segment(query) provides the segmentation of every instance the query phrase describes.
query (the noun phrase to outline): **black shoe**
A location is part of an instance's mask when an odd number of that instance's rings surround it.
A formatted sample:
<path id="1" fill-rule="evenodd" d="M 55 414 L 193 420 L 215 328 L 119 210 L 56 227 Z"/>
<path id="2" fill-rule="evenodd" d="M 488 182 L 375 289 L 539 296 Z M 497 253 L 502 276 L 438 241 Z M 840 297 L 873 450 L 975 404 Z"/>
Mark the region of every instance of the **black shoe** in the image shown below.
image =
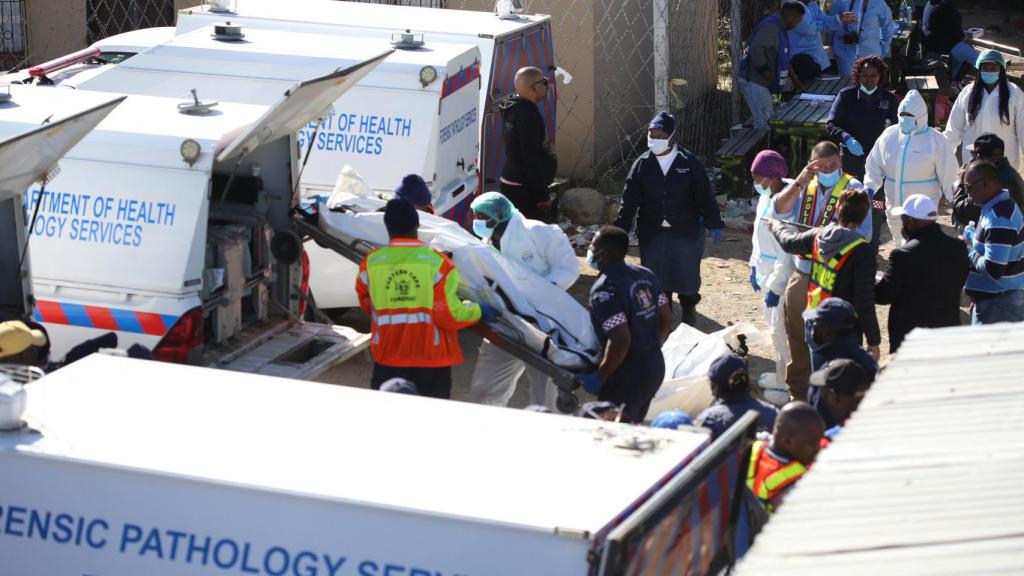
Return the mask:
<path id="1" fill-rule="evenodd" d="M 696 323 L 696 305 L 689 305 L 687 306 L 682 306 L 681 321 L 686 324 L 695 327 Z"/>

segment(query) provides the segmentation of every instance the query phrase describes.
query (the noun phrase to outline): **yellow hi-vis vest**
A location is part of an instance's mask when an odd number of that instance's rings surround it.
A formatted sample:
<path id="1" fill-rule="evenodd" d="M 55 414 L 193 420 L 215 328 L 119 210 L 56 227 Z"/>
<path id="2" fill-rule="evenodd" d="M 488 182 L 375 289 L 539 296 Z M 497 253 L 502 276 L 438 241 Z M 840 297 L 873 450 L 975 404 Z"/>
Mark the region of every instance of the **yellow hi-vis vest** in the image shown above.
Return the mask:
<path id="1" fill-rule="evenodd" d="M 839 252 L 826 262 L 820 254 L 818 239 L 815 235 L 811 257 L 812 267 L 808 286 L 807 303 L 807 309 L 816 309 L 822 301 L 830 297 L 834 289 L 837 276 L 839 271 L 845 263 L 853 249 L 867 241 L 859 237 L 842 248 Z"/>
<path id="2" fill-rule="evenodd" d="M 832 190 L 831 194 L 828 198 L 824 207 L 816 222 L 813 222 L 817 199 L 818 181 L 816 177 L 811 181 L 805 194 L 797 222 L 806 226 L 822 227 L 830 222 L 837 206 L 839 197 L 853 177 L 844 173 Z"/>

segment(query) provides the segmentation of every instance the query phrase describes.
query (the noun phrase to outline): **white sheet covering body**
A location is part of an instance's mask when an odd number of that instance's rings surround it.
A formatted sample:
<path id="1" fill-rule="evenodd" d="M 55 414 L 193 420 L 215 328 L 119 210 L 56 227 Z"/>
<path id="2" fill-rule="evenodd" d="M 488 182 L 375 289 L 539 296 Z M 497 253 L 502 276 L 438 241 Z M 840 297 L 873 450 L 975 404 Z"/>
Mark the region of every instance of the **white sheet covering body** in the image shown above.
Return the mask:
<path id="1" fill-rule="evenodd" d="M 599 360 L 600 345 L 591 323 L 588 311 L 564 290 L 543 279 L 522 263 L 506 258 L 454 222 L 437 216 L 420 213 L 419 239 L 439 251 L 450 253 L 461 279 L 460 295 L 467 299 L 490 304 L 504 311 L 501 322 L 494 326 L 505 336 L 522 342 L 557 365 L 571 371 L 591 370 Z M 321 207 L 319 228 L 341 240 L 356 238 L 380 247 L 389 241 L 383 219 L 384 200 L 338 191 Z"/>

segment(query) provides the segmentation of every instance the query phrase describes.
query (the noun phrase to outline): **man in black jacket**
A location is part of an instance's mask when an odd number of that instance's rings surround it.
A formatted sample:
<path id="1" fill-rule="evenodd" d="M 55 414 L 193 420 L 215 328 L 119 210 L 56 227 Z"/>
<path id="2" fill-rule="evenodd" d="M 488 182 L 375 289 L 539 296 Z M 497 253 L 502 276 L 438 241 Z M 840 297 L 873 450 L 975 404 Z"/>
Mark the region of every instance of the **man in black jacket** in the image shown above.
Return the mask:
<path id="1" fill-rule="evenodd" d="M 857 230 L 868 214 L 870 200 L 864 190 L 846 189 L 839 197 L 837 209 L 838 223 L 801 232 L 796 231 L 792 225 L 773 220 L 769 224 L 770 229 L 785 252 L 792 254 L 811 254 L 812 268 L 808 289 L 808 310 L 816 309 L 823 300 L 833 296 L 848 301 L 856 311 L 867 343 L 867 349 L 876 362 L 880 358 L 880 332 L 875 309 L 874 279 L 877 268 L 874 250 Z M 806 342 L 812 343 L 809 332 L 812 326 L 809 321 L 805 325 Z"/>
<path id="2" fill-rule="evenodd" d="M 960 325 L 960 304 L 961 294 L 968 275 L 970 263 L 964 242 L 944 234 L 936 221 L 937 209 L 933 201 L 925 195 L 917 194 L 907 197 L 902 207 L 893 208 L 893 214 L 901 215 L 902 233 L 907 242 L 891 252 L 888 270 L 875 288 L 876 303 L 890 305 L 888 329 L 891 352 L 896 352 L 906 335 L 915 327 L 940 327 Z"/>
<path id="3" fill-rule="evenodd" d="M 966 42 L 966 36 L 963 29 L 962 17 L 953 0 L 930 0 L 923 10 L 920 26 L 923 47 L 926 52 L 942 55 L 949 55 L 951 59 L 951 79 L 955 81 L 959 80 L 964 64 L 973 65 L 978 57 L 977 51 Z"/>
<path id="4" fill-rule="evenodd" d="M 547 136 L 545 121 L 537 104 L 547 98 L 550 81 L 537 67 L 526 67 L 517 71 L 514 82 L 516 94 L 499 103 L 499 110 L 502 116 L 505 153 L 505 162 L 501 177 L 501 191 L 527 219 L 544 220 L 550 205 L 548 187 L 553 182 L 557 168 L 557 159 Z"/>
<path id="5" fill-rule="evenodd" d="M 996 135 L 991 133 L 981 135 L 974 141 L 973 148 L 970 153 L 972 159 L 989 161 L 997 168 L 1001 183 L 1021 210 L 1024 212 L 1024 180 L 1021 176 L 1010 164 L 1004 155 L 1005 147 L 1004 141 Z M 953 222 L 962 228 L 971 222 L 977 222 L 980 215 L 981 207 L 973 203 L 963 185 L 965 168 L 968 161 L 961 169 L 954 193 L 953 210 Z"/>
<path id="6" fill-rule="evenodd" d="M 642 265 L 654 272 L 667 295 L 677 294 L 682 310 L 682 321 L 693 326 L 696 320 L 695 308 L 700 299 L 700 263 L 704 253 L 705 227 L 711 232 L 715 243 L 721 242 L 724 225 L 704 167 L 696 157 L 688 151 L 670 144 L 676 122 L 670 114 L 660 111 L 650 123 L 648 133 L 649 150 L 636 160 L 628 173 L 615 226 L 628 231 L 632 228 L 635 218 Z"/>

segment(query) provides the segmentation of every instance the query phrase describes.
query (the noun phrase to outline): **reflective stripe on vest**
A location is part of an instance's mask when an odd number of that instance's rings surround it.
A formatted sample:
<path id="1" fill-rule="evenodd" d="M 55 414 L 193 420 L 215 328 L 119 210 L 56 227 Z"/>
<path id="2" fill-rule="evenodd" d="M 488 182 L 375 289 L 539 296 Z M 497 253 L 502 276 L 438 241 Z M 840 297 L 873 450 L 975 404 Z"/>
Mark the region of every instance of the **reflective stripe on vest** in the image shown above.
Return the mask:
<path id="1" fill-rule="evenodd" d="M 839 270 L 843 267 L 853 249 L 867 242 L 860 236 L 845 246 L 827 262 L 823 260 L 820 254 L 818 238 L 816 236 L 813 243 L 812 260 L 812 266 L 807 295 L 807 309 L 815 309 L 825 299 L 831 297 Z"/>
<path id="2" fill-rule="evenodd" d="M 433 319 L 432 315 L 425 313 L 396 313 L 386 314 L 375 314 L 375 321 L 378 326 L 409 324 L 433 324 Z"/>
<path id="3" fill-rule="evenodd" d="M 756 441 L 752 448 L 747 475 L 747 486 L 771 514 L 774 510 L 771 500 L 805 473 L 806 469 L 803 464 L 795 460 L 785 464 L 767 456 L 767 441 Z"/>
<path id="4" fill-rule="evenodd" d="M 816 223 L 812 223 L 817 202 L 818 179 L 814 178 L 808 187 L 804 197 L 804 201 L 799 216 L 799 223 L 808 226 L 821 227 L 830 222 L 835 211 L 839 197 L 844 190 L 848 183 L 852 180 L 852 176 L 844 173 L 833 188 L 825 206 L 818 218 Z"/>

